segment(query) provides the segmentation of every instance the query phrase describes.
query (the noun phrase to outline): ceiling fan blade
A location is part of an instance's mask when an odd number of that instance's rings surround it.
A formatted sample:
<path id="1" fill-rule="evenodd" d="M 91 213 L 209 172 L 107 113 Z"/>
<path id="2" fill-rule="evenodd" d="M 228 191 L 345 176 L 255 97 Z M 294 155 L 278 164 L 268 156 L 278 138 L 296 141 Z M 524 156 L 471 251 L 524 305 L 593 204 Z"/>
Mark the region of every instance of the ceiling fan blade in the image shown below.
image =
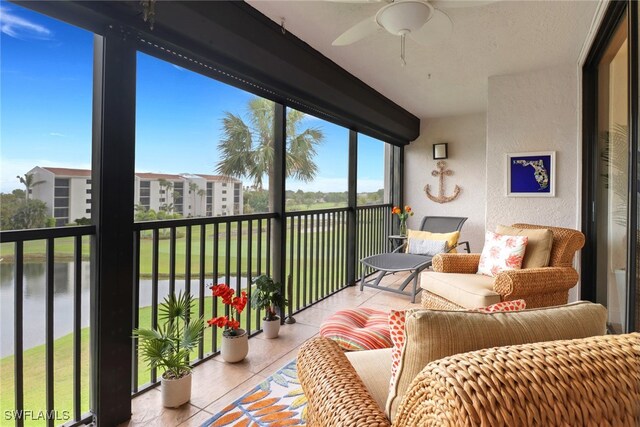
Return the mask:
<path id="1" fill-rule="evenodd" d="M 381 28 L 376 21 L 374 16 L 371 16 L 353 26 L 343 33 L 333 41 L 332 46 L 345 46 L 356 42 L 374 33 Z"/>
<path id="2" fill-rule="evenodd" d="M 323 0 L 325 1 L 339 3 L 375 3 L 386 2 L 389 0 Z"/>
<path id="3" fill-rule="evenodd" d="M 434 43 L 439 43 L 448 39 L 452 33 L 453 29 L 453 23 L 449 16 L 444 12 L 438 9 L 434 9 L 434 12 L 432 16 L 423 27 L 416 31 L 409 33 L 410 38 L 423 45 L 431 45 Z"/>
<path id="4" fill-rule="evenodd" d="M 478 7 L 493 3 L 500 0 L 432 0 L 428 2 L 436 8 L 446 9 L 461 8 L 474 7 Z"/>

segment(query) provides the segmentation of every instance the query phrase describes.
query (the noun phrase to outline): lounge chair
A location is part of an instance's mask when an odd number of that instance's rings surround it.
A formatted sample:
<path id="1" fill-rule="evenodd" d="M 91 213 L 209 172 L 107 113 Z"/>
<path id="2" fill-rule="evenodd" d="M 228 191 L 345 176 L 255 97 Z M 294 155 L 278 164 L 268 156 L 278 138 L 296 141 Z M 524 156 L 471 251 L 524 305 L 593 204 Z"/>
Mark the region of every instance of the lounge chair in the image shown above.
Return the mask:
<path id="1" fill-rule="evenodd" d="M 360 283 L 360 289 L 363 290 L 365 286 L 377 289 L 411 296 L 411 302 L 415 303 L 415 296 L 422 290 L 417 286 L 418 274 L 425 269 L 431 266 L 434 253 L 426 254 L 414 254 L 404 252 L 409 245 L 408 241 L 390 253 L 378 254 L 362 259 L 361 263 L 366 267 L 370 267 L 378 273 L 374 280 L 366 281 L 366 268 L 363 268 Z M 425 216 L 422 221 L 419 231 L 427 231 L 433 233 L 448 233 L 460 231 L 467 218 L 461 217 Z M 383 286 L 379 284 L 387 274 L 407 271 L 411 273 L 398 288 Z M 457 242 L 451 247 L 447 247 L 445 251 L 451 251 L 457 247 L 464 246 L 467 253 L 469 253 L 469 242 Z M 405 291 L 406 287 L 413 281 L 412 290 Z"/>

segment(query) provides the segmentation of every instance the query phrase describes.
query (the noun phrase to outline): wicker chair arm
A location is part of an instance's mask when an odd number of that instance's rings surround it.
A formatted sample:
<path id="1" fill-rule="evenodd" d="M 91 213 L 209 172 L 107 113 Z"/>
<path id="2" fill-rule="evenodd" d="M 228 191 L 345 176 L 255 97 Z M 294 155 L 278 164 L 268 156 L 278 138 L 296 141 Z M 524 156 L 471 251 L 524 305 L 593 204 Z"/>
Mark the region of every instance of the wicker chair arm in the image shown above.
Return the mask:
<path id="1" fill-rule="evenodd" d="M 431 363 L 414 379 L 400 405 L 393 426 L 447 426 L 470 425 L 504 426 L 531 425 L 557 426 L 568 425 L 612 425 L 627 426 L 640 425 L 640 333 L 602 336 L 573 340 L 554 341 L 505 347 L 499 347 L 451 356 Z"/>
<path id="2" fill-rule="evenodd" d="M 494 291 L 500 294 L 504 300 L 527 299 L 528 296 L 540 294 L 548 294 L 563 291 L 567 291 L 577 283 L 579 277 L 577 271 L 571 267 L 546 267 L 542 268 L 515 270 L 508 270 L 497 275 L 494 284 Z"/>
<path id="3" fill-rule="evenodd" d="M 307 407 L 308 421 L 306 425 L 328 427 L 369 426 L 379 427 L 390 426 L 388 419 L 368 391 L 344 353 L 334 341 L 325 338 L 317 337 L 307 341 L 300 349 L 297 360 L 298 376 L 308 402 Z"/>
<path id="4" fill-rule="evenodd" d="M 448 254 L 438 254 L 433 258 L 432 263 L 433 270 L 437 272 L 454 273 L 475 273 L 477 272 L 480 256 L 478 253 L 468 254 L 459 253 L 455 254 Z"/>

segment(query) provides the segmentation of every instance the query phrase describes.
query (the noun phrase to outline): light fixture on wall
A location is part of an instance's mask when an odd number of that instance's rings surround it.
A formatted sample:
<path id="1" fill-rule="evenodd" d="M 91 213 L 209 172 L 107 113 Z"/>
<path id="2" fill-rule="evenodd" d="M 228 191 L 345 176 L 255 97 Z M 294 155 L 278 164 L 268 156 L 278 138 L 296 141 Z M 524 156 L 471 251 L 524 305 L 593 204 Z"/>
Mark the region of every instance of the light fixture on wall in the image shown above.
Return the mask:
<path id="1" fill-rule="evenodd" d="M 447 159 L 448 157 L 448 143 L 439 143 L 437 144 L 433 144 L 433 159 L 436 160 Z"/>

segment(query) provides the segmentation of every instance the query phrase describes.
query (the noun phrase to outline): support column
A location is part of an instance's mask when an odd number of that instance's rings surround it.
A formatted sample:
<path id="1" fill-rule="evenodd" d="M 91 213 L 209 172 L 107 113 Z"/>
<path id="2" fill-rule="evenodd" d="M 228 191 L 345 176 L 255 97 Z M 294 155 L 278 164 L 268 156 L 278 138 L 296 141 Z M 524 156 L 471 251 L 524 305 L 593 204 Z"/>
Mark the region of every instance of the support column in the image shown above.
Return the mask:
<path id="1" fill-rule="evenodd" d="M 404 204 L 404 198 L 403 194 L 404 190 L 404 147 L 394 146 L 393 148 L 392 171 L 392 197 L 390 201 L 392 205 L 402 207 Z M 398 234 L 398 221 L 394 220 L 392 215 L 391 218 L 390 216 L 391 225 L 390 229 L 393 230 L 393 234 Z"/>
<path id="2" fill-rule="evenodd" d="M 97 425 L 109 426 L 116 425 L 129 419 L 131 415 L 131 394 L 132 308 L 134 184 L 135 138 L 136 51 L 124 38 L 120 31 L 114 29 L 104 36 L 94 36 L 93 150 L 92 167 L 92 219 L 97 231 L 91 242 L 92 269 L 91 294 L 91 409 L 95 413 Z"/>
<path id="3" fill-rule="evenodd" d="M 350 286 L 355 286 L 356 280 L 355 273 L 358 260 L 356 256 L 357 226 L 356 222 L 357 194 L 357 159 L 358 135 L 356 131 L 350 129 L 349 138 L 348 178 L 348 201 L 347 224 L 347 264 L 346 268 L 347 274 L 347 284 Z"/>
<path id="4" fill-rule="evenodd" d="M 273 188 L 268 189 L 273 195 L 273 209 L 277 216 L 273 222 L 271 247 L 272 249 L 272 268 L 274 281 L 282 284 L 281 292 L 285 293 L 287 280 L 285 276 L 286 270 L 286 221 L 285 212 L 286 156 L 286 108 L 282 104 L 276 103 L 274 117 L 274 160 Z M 284 313 L 279 313 L 282 322 L 284 318 Z"/>

